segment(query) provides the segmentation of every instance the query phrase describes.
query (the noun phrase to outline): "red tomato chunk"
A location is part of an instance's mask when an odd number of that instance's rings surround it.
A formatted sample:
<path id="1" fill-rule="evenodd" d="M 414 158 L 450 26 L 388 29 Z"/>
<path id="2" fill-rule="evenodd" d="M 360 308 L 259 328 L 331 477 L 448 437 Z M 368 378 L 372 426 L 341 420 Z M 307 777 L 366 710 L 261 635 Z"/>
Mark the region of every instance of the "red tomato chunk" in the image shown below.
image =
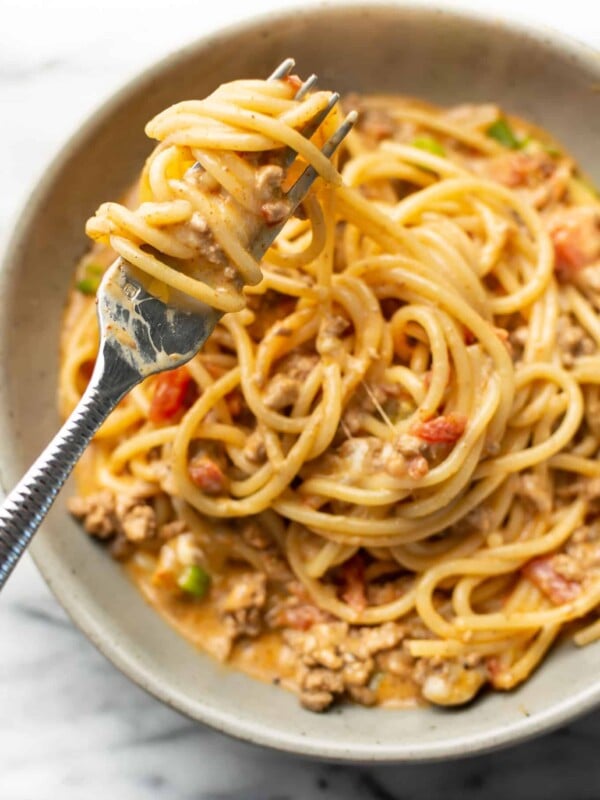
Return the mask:
<path id="1" fill-rule="evenodd" d="M 552 557 L 544 556 L 532 560 L 523 566 L 522 572 L 538 589 L 550 599 L 553 604 L 558 605 L 574 600 L 579 594 L 582 587 L 578 582 L 566 579 L 555 570 L 552 564 Z"/>
<path id="2" fill-rule="evenodd" d="M 412 427 L 412 433 L 419 438 L 430 443 L 440 443 L 453 444 L 461 437 L 465 430 L 467 423 L 467 419 L 465 415 L 456 413 L 447 414 L 436 417 L 424 422 L 418 423 Z"/>
<path id="3" fill-rule="evenodd" d="M 578 272 L 584 267 L 596 262 L 600 257 L 600 215 L 595 208 L 587 207 L 569 208 L 556 213 L 550 225 L 550 234 L 554 245 L 555 255 L 555 271 L 560 281 L 567 282 L 573 280 Z"/>
<path id="4" fill-rule="evenodd" d="M 168 421 L 174 418 L 180 410 L 189 406 L 190 390 L 192 386 L 192 378 L 186 367 L 181 367 L 174 370 L 160 374 L 155 382 L 154 391 L 150 407 L 149 418 L 152 422 L 158 423 Z"/>
<path id="5" fill-rule="evenodd" d="M 208 457 L 202 456 L 191 460 L 188 469 L 192 482 L 207 494 L 216 495 L 220 493 L 224 490 L 226 482 L 225 476 L 218 464 Z"/>

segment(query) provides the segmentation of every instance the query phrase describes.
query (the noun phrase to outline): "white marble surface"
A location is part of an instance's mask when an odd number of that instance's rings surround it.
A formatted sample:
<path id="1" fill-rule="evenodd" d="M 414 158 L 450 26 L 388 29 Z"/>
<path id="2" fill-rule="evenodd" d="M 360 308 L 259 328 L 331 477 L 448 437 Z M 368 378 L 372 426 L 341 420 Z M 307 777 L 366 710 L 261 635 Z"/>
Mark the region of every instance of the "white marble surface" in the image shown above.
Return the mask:
<path id="1" fill-rule="evenodd" d="M 114 669 L 71 624 L 27 558 L 15 572 L 0 601 L 0 800 L 162 800 L 415 800 L 424 798 L 505 800 L 510 797 L 534 800 L 589 800 L 600 797 L 600 761 L 596 754 L 600 733 L 600 712 L 542 739 L 496 754 L 444 765 L 373 768 L 321 765 L 274 754 L 224 737 L 187 720 L 150 698 Z M 98 103 L 144 65 L 202 33 L 251 13 L 236 0 L 138 0 L 107 0 L 93 4 L 83 0 L 0 0 L 0 171 L 3 190 L 0 194 L 0 248 L 32 183 L 60 143 Z M 548 1 L 529 3 L 528 16 L 600 46 L 600 11 L 592 0 Z M 508 16 L 522 14 L 521 0 L 470 2 Z M 253 13 L 276 7 L 274 0 L 252 0 Z"/>

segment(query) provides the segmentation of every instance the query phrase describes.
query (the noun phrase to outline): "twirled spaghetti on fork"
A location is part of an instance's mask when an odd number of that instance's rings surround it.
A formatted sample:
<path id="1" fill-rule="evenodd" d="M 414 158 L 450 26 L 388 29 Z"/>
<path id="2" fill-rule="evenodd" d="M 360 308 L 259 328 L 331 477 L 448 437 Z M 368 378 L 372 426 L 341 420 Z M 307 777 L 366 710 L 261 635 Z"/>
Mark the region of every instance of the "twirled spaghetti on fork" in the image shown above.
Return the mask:
<path id="1" fill-rule="evenodd" d="M 146 597 L 186 635 L 220 658 L 298 690 L 305 706 L 319 711 L 341 697 L 367 704 L 405 702 L 420 696 L 441 705 L 466 702 L 486 683 L 505 690 L 526 679 L 567 624 L 583 619 L 575 640 L 582 645 L 600 634 L 593 616 L 600 600 L 599 462 L 600 354 L 600 205 L 571 160 L 546 134 L 490 105 L 438 109 L 399 97 L 348 97 L 361 115 L 336 168 L 298 131 L 331 96 L 319 91 L 295 101 L 296 79 L 226 83 L 206 100 L 180 103 L 151 120 L 146 131 L 159 142 L 127 204 L 104 204 L 87 226 L 97 243 L 81 264 L 65 321 L 60 399 L 66 414 L 83 390 L 97 346 L 92 293 L 96 274 L 118 253 L 152 277 L 158 292 L 182 291 L 227 313 L 204 348 L 186 367 L 149 379 L 131 393 L 101 429 L 80 471 L 81 494 L 71 505 L 90 533 L 109 540 L 112 553 L 125 560 Z M 285 217 L 283 147 L 294 148 L 323 178 L 258 267 L 247 252 L 256 226 Z"/>

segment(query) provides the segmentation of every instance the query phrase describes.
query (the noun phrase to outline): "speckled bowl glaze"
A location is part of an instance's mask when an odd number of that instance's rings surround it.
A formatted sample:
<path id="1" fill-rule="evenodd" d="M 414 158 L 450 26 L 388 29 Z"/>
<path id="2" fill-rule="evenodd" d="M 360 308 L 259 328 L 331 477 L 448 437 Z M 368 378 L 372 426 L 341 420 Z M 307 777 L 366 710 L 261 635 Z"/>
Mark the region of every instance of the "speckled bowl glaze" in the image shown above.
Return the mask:
<path id="1" fill-rule="evenodd" d="M 5 490 L 17 479 L 59 426 L 55 402 L 61 313 L 75 263 L 87 247 L 83 223 L 100 202 L 118 195 L 134 178 L 151 147 L 142 130 L 150 116 L 175 101 L 205 95 L 223 81 L 243 76 L 266 76 L 284 56 L 295 56 L 299 73 L 318 72 L 321 86 L 341 90 L 393 92 L 419 96 L 443 104 L 494 100 L 554 132 L 569 147 L 591 175 L 600 181 L 598 95 L 593 93 L 600 83 L 600 57 L 578 44 L 544 30 L 534 30 L 494 19 L 410 6 L 369 4 L 297 9 L 249 22 L 202 40 L 164 60 L 132 82 L 95 113 L 63 149 L 39 182 L 18 224 L 0 276 L 0 471 Z M 556 650 L 526 685 L 509 694 L 487 694 L 466 708 L 450 711 L 428 708 L 400 712 L 348 706 L 320 716 L 301 709 L 293 695 L 217 665 L 178 636 L 143 601 L 119 567 L 77 527 L 65 511 L 66 488 L 35 540 L 33 555 L 48 584 L 79 627 L 116 666 L 153 695 L 191 717 L 246 740 L 295 753 L 334 760 L 395 762 L 458 757 L 510 744 L 562 724 L 600 702 L 600 644 L 580 650 L 568 644 Z"/>

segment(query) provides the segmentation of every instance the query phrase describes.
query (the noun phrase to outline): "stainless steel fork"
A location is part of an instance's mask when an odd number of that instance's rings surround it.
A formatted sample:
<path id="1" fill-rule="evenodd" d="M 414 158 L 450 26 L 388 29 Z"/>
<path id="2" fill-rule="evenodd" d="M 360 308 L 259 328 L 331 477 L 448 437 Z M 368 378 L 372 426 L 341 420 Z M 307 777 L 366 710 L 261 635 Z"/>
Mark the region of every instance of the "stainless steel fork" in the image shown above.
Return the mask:
<path id="1" fill-rule="evenodd" d="M 147 376 L 185 364 L 199 351 L 221 317 L 221 313 L 199 303 L 191 310 L 174 302 L 166 304 L 147 291 L 140 273 L 123 259 L 117 259 L 104 275 L 97 294 L 100 345 L 95 367 L 88 386 L 78 405 L 55 437 L 6 499 L 0 510 L 0 590 L 45 516 L 70 473 L 97 430 L 124 395 Z M 309 165 L 285 195 L 292 214 L 318 175 Z M 250 249 L 255 259 L 259 262 L 284 225 L 286 220 L 279 224 L 261 228 Z M 321 149 L 328 158 L 333 154 L 354 123 L 355 116 L 351 113 Z M 308 137 L 313 134 L 340 98 L 334 93 L 329 104 L 310 121 L 301 133 Z M 287 59 L 270 75 L 270 80 L 287 77 L 294 65 L 293 59 Z M 314 74 L 302 84 L 295 96 L 299 100 L 312 88 L 316 81 Z M 288 148 L 283 157 L 284 167 L 289 167 L 296 154 Z"/>

